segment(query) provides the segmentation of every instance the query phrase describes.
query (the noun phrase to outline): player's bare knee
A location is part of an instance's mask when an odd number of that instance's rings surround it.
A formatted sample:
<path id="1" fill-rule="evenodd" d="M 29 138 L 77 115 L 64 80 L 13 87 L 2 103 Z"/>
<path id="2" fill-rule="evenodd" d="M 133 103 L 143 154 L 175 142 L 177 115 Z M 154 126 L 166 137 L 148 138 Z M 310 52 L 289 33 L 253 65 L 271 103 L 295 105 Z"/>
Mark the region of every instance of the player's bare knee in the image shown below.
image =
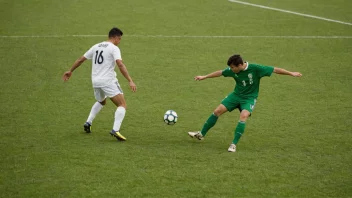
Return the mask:
<path id="1" fill-rule="evenodd" d="M 222 115 L 225 111 L 224 111 L 221 109 L 218 108 L 214 110 L 213 114 L 218 117 Z"/>
<path id="2" fill-rule="evenodd" d="M 246 121 L 248 118 L 248 116 L 242 116 L 241 114 L 240 119 L 240 121 Z"/>
<path id="3" fill-rule="evenodd" d="M 106 100 L 104 100 L 100 102 L 99 103 L 104 106 L 106 104 Z"/>
<path id="4" fill-rule="evenodd" d="M 118 106 L 121 107 L 123 107 L 126 111 L 127 109 L 127 105 L 126 104 L 122 104 Z"/>
<path id="5" fill-rule="evenodd" d="M 218 117 L 225 113 L 226 111 L 227 113 L 227 108 L 223 105 L 222 104 L 220 105 L 214 110 L 213 114 Z"/>
<path id="6" fill-rule="evenodd" d="M 250 112 L 248 111 L 242 111 L 240 114 L 240 120 L 242 121 L 246 121 L 250 115 Z"/>
<path id="7" fill-rule="evenodd" d="M 214 110 L 213 114 L 218 117 L 221 115 L 220 111 Z"/>

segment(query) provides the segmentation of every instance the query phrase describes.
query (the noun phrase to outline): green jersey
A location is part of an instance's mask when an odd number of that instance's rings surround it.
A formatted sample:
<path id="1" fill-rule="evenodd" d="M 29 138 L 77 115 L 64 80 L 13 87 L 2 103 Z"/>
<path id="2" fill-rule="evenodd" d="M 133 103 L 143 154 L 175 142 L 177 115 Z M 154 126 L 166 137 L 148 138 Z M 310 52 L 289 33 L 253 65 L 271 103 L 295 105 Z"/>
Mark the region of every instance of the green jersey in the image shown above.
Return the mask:
<path id="1" fill-rule="evenodd" d="M 235 94 L 243 98 L 257 98 L 258 96 L 259 91 L 260 79 L 265 76 L 269 76 L 273 73 L 274 67 L 270 66 L 266 66 L 257 64 L 249 64 L 247 61 L 247 66 L 245 70 L 241 71 L 237 74 L 233 72 L 230 68 L 230 67 L 227 68 L 222 71 L 222 75 L 225 77 L 231 77 L 235 79 L 236 85 L 234 91 Z"/>

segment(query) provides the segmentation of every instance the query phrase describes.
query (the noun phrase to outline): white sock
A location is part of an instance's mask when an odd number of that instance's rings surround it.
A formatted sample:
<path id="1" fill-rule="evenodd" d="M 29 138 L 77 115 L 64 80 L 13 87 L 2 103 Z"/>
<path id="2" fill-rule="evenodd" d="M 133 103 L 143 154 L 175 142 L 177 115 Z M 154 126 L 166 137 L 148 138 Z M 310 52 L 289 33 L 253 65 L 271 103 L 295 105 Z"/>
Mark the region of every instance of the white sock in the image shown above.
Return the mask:
<path id="1" fill-rule="evenodd" d="M 93 121 L 96 116 L 100 111 L 103 107 L 103 105 L 102 105 L 98 102 L 96 102 L 92 107 L 91 111 L 90 112 L 89 116 L 87 120 L 88 123 L 92 124 Z"/>
<path id="2" fill-rule="evenodd" d="M 113 127 L 114 132 L 115 131 L 119 131 L 123 120 L 126 112 L 126 109 L 124 107 L 120 106 L 121 107 L 118 107 L 115 113 L 115 119 Z"/>

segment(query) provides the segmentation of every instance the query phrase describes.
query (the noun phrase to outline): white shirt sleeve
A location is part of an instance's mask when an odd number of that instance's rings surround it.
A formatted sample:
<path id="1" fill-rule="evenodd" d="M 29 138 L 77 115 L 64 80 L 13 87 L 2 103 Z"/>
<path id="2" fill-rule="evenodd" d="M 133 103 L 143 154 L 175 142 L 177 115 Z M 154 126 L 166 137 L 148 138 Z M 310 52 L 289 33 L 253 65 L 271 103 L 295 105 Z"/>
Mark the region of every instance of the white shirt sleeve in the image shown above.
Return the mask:
<path id="1" fill-rule="evenodd" d="M 119 59 L 120 60 L 122 60 L 120 49 L 118 47 L 114 47 L 113 52 L 113 56 L 115 61 Z"/>
<path id="2" fill-rule="evenodd" d="M 94 54 L 93 50 L 94 46 L 92 46 L 84 55 L 84 57 L 88 59 L 92 59 Z"/>

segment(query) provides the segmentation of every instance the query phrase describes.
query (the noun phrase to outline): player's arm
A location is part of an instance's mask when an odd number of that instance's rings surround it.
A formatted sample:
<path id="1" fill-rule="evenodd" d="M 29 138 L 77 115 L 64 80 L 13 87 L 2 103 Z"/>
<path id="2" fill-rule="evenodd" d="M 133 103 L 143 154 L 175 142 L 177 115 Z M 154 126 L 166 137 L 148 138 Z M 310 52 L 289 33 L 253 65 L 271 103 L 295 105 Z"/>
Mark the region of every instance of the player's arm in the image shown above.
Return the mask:
<path id="1" fill-rule="evenodd" d="M 297 72 L 292 72 L 281 68 L 275 67 L 274 68 L 273 72 L 277 74 L 285 75 L 289 75 L 295 77 L 301 77 L 302 75 L 301 73 Z"/>
<path id="2" fill-rule="evenodd" d="M 197 81 L 203 80 L 209 78 L 219 77 L 222 76 L 222 70 L 218 70 L 220 71 L 216 71 L 212 73 L 208 74 L 204 76 L 196 76 L 193 78 Z"/>
<path id="3" fill-rule="evenodd" d="M 123 60 L 118 59 L 117 58 L 116 63 L 119 69 L 123 76 L 127 79 L 132 90 L 134 93 L 136 90 L 136 86 L 129 74 L 127 69 L 123 62 L 121 61 Z"/>
<path id="4" fill-rule="evenodd" d="M 76 60 L 69 71 L 66 71 L 63 75 L 62 79 L 65 81 L 69 80 L 69 79 L 71 76 L 73 71 L 77 68 L 86 60 L 87 60 L 87 58 L 83 56 L 82 56 Z"/>

